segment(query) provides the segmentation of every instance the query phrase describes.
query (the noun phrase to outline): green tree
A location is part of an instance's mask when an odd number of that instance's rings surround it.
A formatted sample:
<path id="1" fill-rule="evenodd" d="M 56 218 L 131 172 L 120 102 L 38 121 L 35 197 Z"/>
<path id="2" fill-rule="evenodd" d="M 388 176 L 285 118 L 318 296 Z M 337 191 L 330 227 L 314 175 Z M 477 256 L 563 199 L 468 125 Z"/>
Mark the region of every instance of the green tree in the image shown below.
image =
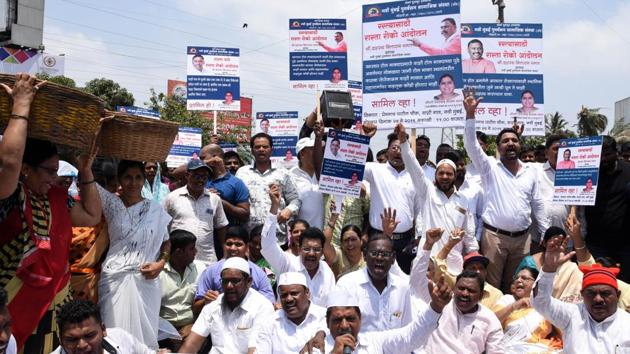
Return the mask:
<path id="1" fill-rule="evenodd" d="M 117 106 L 130 106 L 134 104 L 134 98 L 131 93 L 117 83 L 109 79 L 102 78 L 98 79 L 94 79 L 87 82 L 84 91 L 99 97 L 105 101 L 105 108 L 111 110 L 115 110 Z"/>
<path id="2" fill-rule="evenodd" d="M 36 74 L 37 79 L 44 80 L 54 83 L 71 88 L 76 88 L 76 82 L 72 79 L 68 77 L 62 76 L 52 76 L 46 73 L 40 73 Z"/>
<path id="3" fill-rule="evenodd" d="M 150 102 L 144 103 L 151 109 L 159 111 L 161 119 L 179 123 L 180 126 L 187 127 L 202 128 L 202 144 L 205 145 L 209 143 L 213 130 L 212 122 L 199 111 L 190 111 L 186 109 L 186 105 L 184 100 L 176 96 L 167 97 L 164 93 L 157 93 L 153 88 L 150 90 L 151 94 L 149 101 Z"/>
<path id="4" fill-rule="evenodd" d="M 554 114 L 545 114 L 545 122 L 546 134 L 557 134 L 562 132 L 565 130 L 568 123 L 562 116 L 562 114 L 556 111 Z"/>
<path id="5" fill-rule="evenodd" d="M 578 114 L 577 113 L 578 122 L 576 125 L 578 129 L 578 135 L 583 137 L 586 136 L 595 136 L 601 134 L 606 128 L 608 121 L 607 117 L 599 112 L 601 108 L 588 108 L 582 105 L 582 108 Z"/>

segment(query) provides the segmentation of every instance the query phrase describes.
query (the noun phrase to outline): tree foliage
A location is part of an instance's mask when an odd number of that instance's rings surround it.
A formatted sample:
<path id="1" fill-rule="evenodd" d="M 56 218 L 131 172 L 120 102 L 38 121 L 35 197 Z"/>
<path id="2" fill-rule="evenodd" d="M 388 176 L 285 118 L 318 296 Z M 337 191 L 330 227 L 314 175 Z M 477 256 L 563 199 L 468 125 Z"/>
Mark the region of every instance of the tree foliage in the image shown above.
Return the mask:
<path id="1" fill-rule="evenodd" d="M 578 129 L 578 135 L 583 137 L 588 136 L 593 136 L 600 135 L 606 128 L 608 121 L 607 117 L 599 112 L 601 108 L 588 108 L 582 105 L 582 108 L 577 115 L 578 122 L 576 125 Z"/>
<path id="2" fill-rule="evenodd" d="M 83 90 L 98 97 L 99 97 L 105 101 L 105 108 L 111 110 L 115 110 L 117 106 L 130 106 L 134 104 L 134 97 L 128 90 L 120 86 L 119 84 L 112 80 L 103 78 L 87 81 L 85 88 Z"/>
<path id="3" fill-rule="evenodd" d="M 545 114 L 545 124 L 546 134 L 557 134 L 565 131 L 568 124 L 568 122 L 563 118 L 561 113 L 557 112 L 553 114 Z"/>
<path id="4" fill-rule="evenodd" d="M 43 80 L 54 83 L 71 88 L 76 88 L 76 82 L 72 79 L 68 77 L 62 76 L 52 76 L 48 74 L 44 73 L 39 73 L 35 75 L 38 79 Z"/>

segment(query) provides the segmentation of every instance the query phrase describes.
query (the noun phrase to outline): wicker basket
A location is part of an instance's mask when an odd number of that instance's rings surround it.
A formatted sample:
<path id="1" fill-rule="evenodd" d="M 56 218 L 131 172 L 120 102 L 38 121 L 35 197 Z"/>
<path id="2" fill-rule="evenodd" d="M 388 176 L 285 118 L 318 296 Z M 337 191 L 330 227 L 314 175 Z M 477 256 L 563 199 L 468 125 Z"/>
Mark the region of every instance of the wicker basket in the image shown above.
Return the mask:
<path id="1" fill-rule="evenodd" d="M 28 136 L 86 150 L 90 145 L 98 128 L 100 119 L 104 113 L 104 102 L 97 97 L 78 90 L 52 83 L 46 83 L 38 92 L 30 108 L 30 121 L 28 125 Z M 0 87 L 0 132 L 4 131 L 9 121 L 9 117 L 12 111 L 12 100 L 5 90 Z M 15 82 L 15 75 L 0 74 L 0 82 L 12 87 Z"/>
<path id="2" fill-rule="evenodd" d="M 179 124 L 172 122 L 141 117 L 118 112 L 112 112 L 106 111 L 107 116 L 113 116 L 113 119 L 104 122 L 100 132 L 98 141 L 99 151 L 98 155 L 101 156 L 138 161 L 151 161 L 160 162 L 165 161 L 175 138 L 178 133 Z"/>

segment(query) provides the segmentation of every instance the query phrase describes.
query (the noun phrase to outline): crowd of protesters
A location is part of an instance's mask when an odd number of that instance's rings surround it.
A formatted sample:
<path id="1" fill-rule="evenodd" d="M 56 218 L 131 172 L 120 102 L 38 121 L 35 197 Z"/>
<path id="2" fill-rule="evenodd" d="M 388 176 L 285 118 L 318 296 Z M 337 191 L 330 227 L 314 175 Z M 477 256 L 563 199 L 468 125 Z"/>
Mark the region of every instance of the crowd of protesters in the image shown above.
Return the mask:
<path id="1" fill-rule="evenodd" d="M 630 241 L 630 162 L 624 161 L 628 149 L 618 149 L 614 139 L 604 135 L 595 206 L 573 207 L 551 203 L 561 135 L 548 135 L 544 147 L 524 148 L 518 127 L 506 127 L 496 136 L 497 156 L 487 156 L 488 136 L 476 130 L 475 111 L 480 99 L 465 96 L 464 152 L 442 143 L 433 162 L 429 155 L 431 141 L 426 135 L 416 138 L 413 147 L 402 123 L 388 135 L 388 144 L 366 163 L 360 196 L 338 198 L 318 191 L 326 130 L 312 113 L 305 119 L 296 148 L 299 165 L 289 169 L 272 164 L 273 138 L 262 131 L 249 140 L 253 162 L 246 166 L 236 152 L 226 152 L 214 141 L 200 150 L 199 157 L 173 170 L 156 161 L 116 161 L 98 157 L 95 147 L 71 161 L 61 161 L 55 144 L 27 137 L 30 106 L 39 88 L 32 76 L 18 73 L 14 87 L 2 86 L 12 98 L 12 111 L 0 150 L 0 353 L 316 353 L 548 353 L 613 353 L 630 351 Z M 372 137 L 378 129 L 374 124 L 364 123 L 360 133 Z"/>

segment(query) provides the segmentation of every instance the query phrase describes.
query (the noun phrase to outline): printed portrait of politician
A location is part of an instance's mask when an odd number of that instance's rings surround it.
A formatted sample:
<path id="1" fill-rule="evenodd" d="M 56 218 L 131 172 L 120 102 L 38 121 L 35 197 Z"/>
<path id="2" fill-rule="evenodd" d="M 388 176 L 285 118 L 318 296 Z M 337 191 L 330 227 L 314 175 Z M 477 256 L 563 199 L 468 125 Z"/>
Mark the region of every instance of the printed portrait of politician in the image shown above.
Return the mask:
<path id="1" fill-rule="evenodd" d="M 340 68 L 336 67 L 332 69 L 331 73 L 331 77 L 330 82 L 333 83 L 340 83 L 342 80 L 342 73 Z"/>
<path id="2" fill-rule="evenodd" d="M 347 52 L 347 45 L 342 32 L 335 32 L 334 38 L 335 42 L 334 46 L 330 46 L 326 45 L 323 41 L 317 41 L 317 44 L 323 48 L 326 52 Z"/>
<path id="3" fill-rule="evenodd" d="M 582 191 L 585 192 L 592 192 L 593 190 L 593 179 L 590 177 L 588 177 L 585 182 L 585 186 Z"/>
<path id="4" fill-rule="evenodd" d="M 334 159 L 341 159 L 341 155 L 339 152 L 341 144 L 340 140 L 337 138 L 335 138 L 331 141 L 329 149 L 330 153 Z"/>
<path id="5" fill-rule="evenodd" d="M 269 128 L 270 124 L 269 119 L 265 118 L 263 118 L 259 123 L 260 131 L 264 133 L 269 134 Z"/>
<path id="6" fill-rule="evenodd" d="M 450 101 L 461 98 L 460 94 L 455 92 L 455 84 L 453 76 L 450 74 L 444 74 L 439 78 L 438 82 L 440 94 L 435 96 L 434 95 L 434 100 L 441 101 Z"/>
<path id="7" fill-rule="evenodd" d="M 351 178 L 348 184 L 350 186 L 354 186 L 360 183 L 359 178 L 359 176 L 357 172 L 352 172 Z"/>
<path id="8" fill-rule="evenodd" d="M 229 105 L 233 104 L 233 94 L 231 91 L 227 91 L 225 94 L 223 104 L 225 105 Z"/>
<path id="9" fill-rule="evenodd" d="M 521 97 L 521 102 L 522 106 L 515 111 L 518 113 L 528 115 L 536 112 L 538 109 L 535 105 L 535 100 L 533 92 L 529 90 L 526 90 L 522 92 Z"/>
<path id="10" fill-rule="evenodd" d="M 469 40 L 467 48 L 469 56 L 469 59 L 464 59 L 462 62 L 462 69 L 464 73 L 497 73 L 493 62 L 484 58 L 483 57 L 484 49 L 483 44 L 479 39 L 474 39 L 470 41 Z"/>
<path id="11" fill-rule="evenodd" d="M 205 58 L 201 55 L 199 54 L 197 54 L 192 57 L 192 64 L 193 66 L 198 72 L 203 73 L 204 71 L 205 62 Z"/>
<path id="12" fill-rule="evenodd" d="M 557 162 L 556 164 L 556 168 L 557 170 L 566 169 L 575 169 L 575 162 L 571 160 L 571 150 L 566 148 L 563 152 L 562 157 L 563 155 L 563 160 Z"/>
<path id="13" fill-rule="evenodd" d="M 456 21 L 451 17 L 441 20 L 440 31 L 444 39 L 440 46 L 431 46 L 416 38 L 412 39 L 408 39 L 413 45 L 417 47 L 422 51 L 429 55 L 457 55 L 461 53 L 461 36 L 457 29 Z"/>
<path id="14" fill-rule="evenodd" d="M 293 161 L 293 153 L 291 149 L 287 149 L 285 155 L 284 161 L 289 162 Z"/>

